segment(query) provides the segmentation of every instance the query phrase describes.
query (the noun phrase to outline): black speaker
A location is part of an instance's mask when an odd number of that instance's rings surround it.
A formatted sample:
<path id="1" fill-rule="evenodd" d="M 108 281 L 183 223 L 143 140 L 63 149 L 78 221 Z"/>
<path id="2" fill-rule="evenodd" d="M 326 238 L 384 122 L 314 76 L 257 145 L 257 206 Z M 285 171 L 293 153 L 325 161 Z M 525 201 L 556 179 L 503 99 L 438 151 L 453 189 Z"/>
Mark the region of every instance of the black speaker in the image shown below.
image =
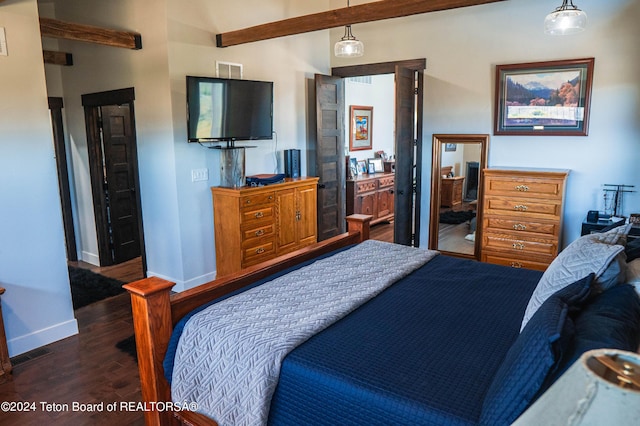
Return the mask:
<path id="1" fill-rule="evenodd" d="M 300 150 L 296 149 L 289 149 L 284 151 L 284 166 L 285 176 L 291 178 L 296 178 L 300 177 L 301 172 L 300 171 L 301 168 L 300 163 Z"/>
<path id="2" fill-rule="evenodd" d="M 587 214 L 587 222 L 598 222 L 599 218 L 599 213 L 598 211 L 590 210 Z"/>

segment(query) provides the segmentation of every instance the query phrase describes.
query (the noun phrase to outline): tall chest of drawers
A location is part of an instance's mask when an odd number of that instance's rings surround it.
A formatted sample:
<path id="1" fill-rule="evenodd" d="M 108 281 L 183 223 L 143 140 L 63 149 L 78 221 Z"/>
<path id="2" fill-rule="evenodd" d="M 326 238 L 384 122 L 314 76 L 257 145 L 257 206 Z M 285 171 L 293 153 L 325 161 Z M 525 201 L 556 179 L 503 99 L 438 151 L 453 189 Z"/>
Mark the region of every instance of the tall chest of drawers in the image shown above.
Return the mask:
<path id="1" fill-rule="evenodd" d="M 568 171 L 564 170 L 546 170 L 484 169 L 483 207 L 481 261 L 519 268 L 545 270 L 558 254 L 562 229 L 563 208 L 565 187 Z"/>

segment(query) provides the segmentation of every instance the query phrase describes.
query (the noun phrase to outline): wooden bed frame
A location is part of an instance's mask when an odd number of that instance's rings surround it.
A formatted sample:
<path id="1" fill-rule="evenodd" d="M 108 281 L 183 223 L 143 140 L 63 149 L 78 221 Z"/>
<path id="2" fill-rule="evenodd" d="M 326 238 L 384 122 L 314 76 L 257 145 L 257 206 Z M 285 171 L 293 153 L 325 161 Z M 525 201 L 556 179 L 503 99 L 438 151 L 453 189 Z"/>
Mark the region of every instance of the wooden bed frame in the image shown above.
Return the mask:
<path id="1" fill-rule="evenodd" d="M 166 410 L 166 405 L 160 403 L 171 402 L 170 386 L 164 376 L 163 361 L 174 326 L 183 317 L 198 306 L 241 288 L 281 270 L 349 245 L 359 243 L 369 238 L 370 215 L 352 215 L 347 218 L 348 232 L 304 248 L 281 257 L 256 265 L 231 275 L 225 276 L 180 293 L 170 294 L 174 283 L 155 277 L 148 278 L 127 284 L 123 286 L 130 293 L 132 307 L 142 398 L 145 408 L 144 412 L 146 425 L 218 425 L 215 421 L 195 412 Z"/>

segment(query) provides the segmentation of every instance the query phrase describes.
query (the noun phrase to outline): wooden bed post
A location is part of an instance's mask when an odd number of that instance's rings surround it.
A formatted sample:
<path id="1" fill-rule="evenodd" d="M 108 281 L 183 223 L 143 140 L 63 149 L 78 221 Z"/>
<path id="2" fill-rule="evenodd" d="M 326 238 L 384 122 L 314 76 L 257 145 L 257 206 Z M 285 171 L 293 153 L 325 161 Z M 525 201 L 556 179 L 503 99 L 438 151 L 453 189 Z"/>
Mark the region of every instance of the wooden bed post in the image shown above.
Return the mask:
<path id="1" fill-rule="evenodd" d="M 164 377 L 163 360 L 172 332 L 172 322 L 170 300 L 170 290 L 174 285 L 174 283 L 155 277 L 145 279 L 130 283 L 123 286 L 130 294 L 134 321 L 135 337 L 143 403 L 156 402 L 166 402 L 171 401 L 169 384 Z M 145 425 L 173 425 L 175 421 L 173 414 L 170 410 L 144 410 Z"/>
<path id="2" fill-rule="evenodd" d="M 347 217 L 346 217 L 348 228 L 348 233 L 360 232 L 361 238 L 359 242 L 361 242 L 369 239 L 370 227 L 370 222 L 372 219 L 372 215 L 353 214 Z"/>

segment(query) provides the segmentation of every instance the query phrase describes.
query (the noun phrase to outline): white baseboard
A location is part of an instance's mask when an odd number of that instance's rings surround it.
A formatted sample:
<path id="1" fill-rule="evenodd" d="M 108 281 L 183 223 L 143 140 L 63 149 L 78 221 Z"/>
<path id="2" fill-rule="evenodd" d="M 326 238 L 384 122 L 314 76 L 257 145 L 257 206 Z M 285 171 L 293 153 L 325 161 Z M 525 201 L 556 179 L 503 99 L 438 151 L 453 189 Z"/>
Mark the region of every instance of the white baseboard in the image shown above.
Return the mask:
<path id="1" fill-rule="evenodd" d="M 99 256 L 95 254 L 84 251 L 82 251 L 81 254 L 81 260 L 95 266 L 100 266 L 100 263 Z"/>
<path id="2" fill-rule="evenodd" d="M 78 326 L 76 318 L 68 321 L 61 323 L 21 336 L 8 340 L 7 344 L 10 358 L 46 345 L 65 338 L 78 334 Z"/>
<path id="3" fill-rule="evenodd" d="M 149 277 L 153 276 L 169 281 L 176 283 L 175 284 L 171 291 L 177 292 L 181 292 L 213 280 L 215 279 L 216 275 L 215 271 L 211 273 L 205 274 L 195 278 L 185 281 L 179 280 L 159 274 L 155 273 L 152 271 L 147 271 L 147 276 Z"/>

